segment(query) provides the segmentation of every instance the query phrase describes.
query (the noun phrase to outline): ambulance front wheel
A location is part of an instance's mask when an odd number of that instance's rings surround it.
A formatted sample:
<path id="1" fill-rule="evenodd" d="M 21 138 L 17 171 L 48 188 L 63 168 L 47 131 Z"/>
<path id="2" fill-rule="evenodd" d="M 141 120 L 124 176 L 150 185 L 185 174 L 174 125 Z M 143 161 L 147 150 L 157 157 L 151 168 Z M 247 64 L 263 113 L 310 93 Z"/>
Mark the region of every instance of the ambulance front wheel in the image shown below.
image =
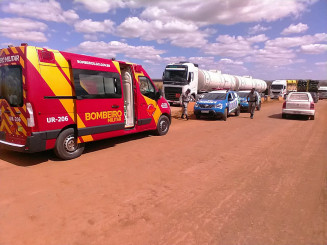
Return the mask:
<path id="1" fill-rule="evenodd" d="M 156 134 L 160 136 L 167 134 L 168 130 L 169 130 L 170 122 L 168 117 L 164 115 L 162 115 L 159 119 L 157 125 Z"/>
<path id="2" fill-rule="evenodd" d="M 84 150 L 84 144 L 79 144 L 77 143 L 77 139 L 73 128 L 69 128 L 61 132 L 56 141 L 54 151 L 57 157 L 62 158 L 60 159 L 68 160 L 79 157 L 83 152 Z"/>

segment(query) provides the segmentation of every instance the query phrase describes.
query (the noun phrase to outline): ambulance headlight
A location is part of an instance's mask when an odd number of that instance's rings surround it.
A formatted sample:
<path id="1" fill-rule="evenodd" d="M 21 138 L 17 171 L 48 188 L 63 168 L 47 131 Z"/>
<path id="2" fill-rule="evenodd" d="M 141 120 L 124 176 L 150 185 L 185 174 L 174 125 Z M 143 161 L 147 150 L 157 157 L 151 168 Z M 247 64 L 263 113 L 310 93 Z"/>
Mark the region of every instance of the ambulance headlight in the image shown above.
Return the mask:
<path id="1" fill-rule="evenodd" d="M 222 104 L 220 103 L 216 105 L 215 108 L 222 109 Z"/>

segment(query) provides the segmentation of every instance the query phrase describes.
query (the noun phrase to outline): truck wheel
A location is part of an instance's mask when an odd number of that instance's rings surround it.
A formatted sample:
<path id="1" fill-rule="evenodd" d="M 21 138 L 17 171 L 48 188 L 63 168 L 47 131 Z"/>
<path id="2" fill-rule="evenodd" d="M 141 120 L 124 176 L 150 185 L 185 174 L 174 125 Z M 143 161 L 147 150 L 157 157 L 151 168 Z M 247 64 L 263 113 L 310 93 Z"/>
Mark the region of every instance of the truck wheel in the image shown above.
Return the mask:
<path id="1" fill-rule="evenodd" d="M 261 103 L 259 103 L 259 105 L 257 107 L 257 111 L 260 111 L 261 109 Z"/>
<path id="2" fill-rule="evenodd" d="M 226 121 L 228 116 L 228 111 L 227 107 L 224 111 L 224 113 L 222 117 L 223 120 Z"/>
<path id="3" fill-rule="evenodd" d="M 170 123 L 168 117 L 164 115 L 162 115 L 159 119 L 157 125 L 156 134 L 160 136 L 167 134 L 167 133 L 169 129 Z"/>
<path id="4" fill-rule="evenodd" d="M 79 144 L 77 143 L 77 139 L 73 128 L 69 128 L 61 132 L 56 141 L 54 151 L 57 157 L 58 157 L 64 160 L 68 160 L 79 157 L 83 152 L 85 147 L 84 146 L 84 142 L 83 144 Z"/>
<path id="5" fill-rule="evenodd" d="M 238 106 L 235 112 L 235 116 L 239 116 L 240 114 L 240 109 L 241 111 L 240 106 Z"/>

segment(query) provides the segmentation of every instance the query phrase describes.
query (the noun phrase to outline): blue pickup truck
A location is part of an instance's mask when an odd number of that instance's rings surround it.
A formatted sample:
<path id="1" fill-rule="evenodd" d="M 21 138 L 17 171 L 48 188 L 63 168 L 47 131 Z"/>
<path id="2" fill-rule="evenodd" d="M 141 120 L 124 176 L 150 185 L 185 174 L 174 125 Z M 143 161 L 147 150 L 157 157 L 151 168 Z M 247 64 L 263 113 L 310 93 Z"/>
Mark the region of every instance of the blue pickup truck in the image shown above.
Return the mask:
<path id="1" fill-rule="evenodd" d="M 247 97 L 250 92 L 250 90 L 245 90 L 247 91 L 241 91 L 237 92 L 237 93 L 239 97 L 240 103 L 240 107 L 241 111 L 248 111 L 249 105 L 248 100 L 247 102 Z M 255 92 L 257 95 L 258 99 L 256 103 L 256 108 L 259 112 L 261 108 L 261 98 L 260 94 L 256 91 Z"/>
<path id="2" fill-rule="evenodd" d="M 202 116 L 218 118 L 221 118 L 226 121 L 228 116 L 232 113 L 236 113 L 234 114 L 238 117 L 240 113 L 239 98 L 235 91 L 219 90 L 217 91 L 210 92 L 204 95 L 200 100 L 195 103 L 194 109 L 194 113 L 197 119 L 198 119 Z"/>

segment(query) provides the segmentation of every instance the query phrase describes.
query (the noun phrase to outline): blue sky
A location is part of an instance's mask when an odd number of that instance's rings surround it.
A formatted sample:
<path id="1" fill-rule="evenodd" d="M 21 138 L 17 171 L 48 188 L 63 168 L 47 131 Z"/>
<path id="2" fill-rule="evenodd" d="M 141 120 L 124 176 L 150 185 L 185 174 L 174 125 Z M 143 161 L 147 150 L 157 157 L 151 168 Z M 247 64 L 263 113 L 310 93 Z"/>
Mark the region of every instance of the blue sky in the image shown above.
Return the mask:
<path id="1" fill-rule="evenodd" d="M 1 0 L 0 5 L 0 39 L 1 49 L 9 44 L 18 45 L 23 42 L 37 46 L 95 56 L 109 58 L 142 64 L 152 78 L 161 78 L 165 64 L 186 60 L 199 64 L 201 68 L 211 70 L 220 70 L 224 73 L 236 75 L 250 75 L 256 78 L 269 80 L 282 79 L 327 79 L 327 0 L 179 0 L 43 0 Z"/>

